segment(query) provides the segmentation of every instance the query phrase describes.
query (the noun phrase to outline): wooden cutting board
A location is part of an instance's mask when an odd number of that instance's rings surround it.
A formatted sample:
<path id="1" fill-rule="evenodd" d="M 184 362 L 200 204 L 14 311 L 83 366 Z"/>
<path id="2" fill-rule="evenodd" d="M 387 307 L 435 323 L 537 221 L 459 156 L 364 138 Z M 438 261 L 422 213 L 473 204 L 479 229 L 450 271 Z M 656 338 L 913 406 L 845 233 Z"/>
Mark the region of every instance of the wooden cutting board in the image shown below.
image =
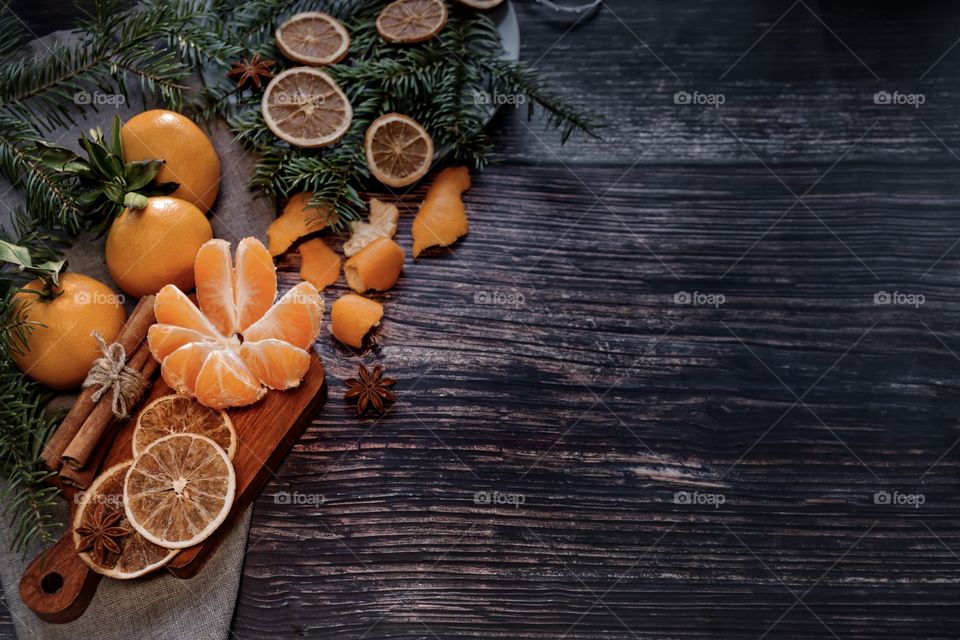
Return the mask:
<path id="1" fill-rule="evenodd" d="M 229 411 L 230 417 L 237 431 L 239 443 L 233 462 L 237 484 L 235 502 L 227 521 L 209 538 L 198 545 L 182 550 L 165 569 L 179 578 L 190 578 L 200 570 L 234 522 L 259 492 L 327 399 L 324 370 L 319 357 L 313 353 L 310 367 L 299 388 L 283 392 L 271 391 L 258 403 L 250 407 Z M 71 505 L 70 526 L 56 544 L 35 559 L 25 572 L 20 582 L 21 599 L 40 617 L 50 622 L 63 623 L 77 619 L 85 611 L 97 588 L 101 577 L 79 559 L 72 540 L 73 511 L 77 489 L 65 488 L 64 493 Z M 132 459 L 132 434 L 136 421 L 136 414 L 119 428 L 103 468 Z M 155 398 L 173 393 L 158 377 L 141 406 L 145 406 Z"/>

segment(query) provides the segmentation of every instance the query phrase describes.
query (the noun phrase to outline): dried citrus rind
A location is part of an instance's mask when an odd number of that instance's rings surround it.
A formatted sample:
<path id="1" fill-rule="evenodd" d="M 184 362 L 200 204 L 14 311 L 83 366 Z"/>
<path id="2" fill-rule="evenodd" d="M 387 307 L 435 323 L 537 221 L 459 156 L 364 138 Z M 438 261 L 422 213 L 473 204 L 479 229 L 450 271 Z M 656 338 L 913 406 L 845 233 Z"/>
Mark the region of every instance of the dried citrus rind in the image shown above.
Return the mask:
<path id="1" fill-rule="evenodd" d="M 434 143 L 428 132 L 414 119 L 400 113 L 390 113 L 381 116 L 372 122 L 365 133 L 364 142 L 365 155 L 368 167 L 373 175 L 386 186 L 396 188 L 406 187 L 416 182 L 428 172 L 434 158 Z"/>
<path id="2" fill-rule="evenodd" d="M 329 212 L 321 208 L 308 206 L 313 194 L 309 192 L 302 192 L 292 196 L 284 208 L 280 216 L 270 223 L 267 230 L 268 244 L 270 254 L 275 257 L 285 252 L 295 241 L 304 236 L 325 229 L 330 223 Z"/>
<path id="3" fill-rule="evenodd" d="M 356 348 L 361 348 L 364 337 L 369 333 L 372 328 L 378 326 L 383 316 L 383 305 L 375 301 L 353 293 L 346 293 L 331 305 L 331 334 L 343 344 Z"/>
<path id="4" fill-rule="evenodd" d="M 496 7 L 502 4 L 505 0 L 455 0 L 459 3 L 470 8 L 482 10 L 488 10 Z"/>
<path id="5" fill-rule="evenodd" d="M 472 186 L 467 167 L 451 167 L 440 172 L 429 189 L 412 224 L 413 250 L 414 259 L 427 248 L 437 246 L 449 246 L 468 232 L 468 221 L 464 204 L 461 195 Z"/>
<path id="6" fill-rule="evenodd" d="M 334 79 L 324 72 L 312 67 L 295 67 L 282 72 L 272 79 L 265 90 L 261 102 L 261 111 L 266 125 L 277 137 L 294 146 L 304 148 L 316 148 L 328 146 L 338 141 L 348 130 L 352 120 L 352 108 L 348 99 Z"/>
<path id="7" fill-rule="evenodd" d="M 301 261 L 300 277 L 305 281 L 309 282 L 321 291 L 335 283 L 339 277 L 342 261 L 340 256 L 326 245 L 324 240 L 320 238 L 314 238 L 301 244 L 298 249 L 301 256 Z"/>
<path id="8" fill-rule="evenodd" d="M 348 53 L 350 42 L 349 33 L 339 21 L 326 13 L 315 11 L 297 13 L 278 27 L 275 32 L 275 39 L 277 47 L 284 56 L 291 60 L 309 65 L 322 66 L 334 64 L 341 61 Z"/>
<path id="9" fill-rule="evenodd" d="M 378 16 L 376 23 L 377 30 L 381 37 L 389 42 L 408 44 L 423 42 L 432 38 L 444 28 L 448 15 L 445 3 L 441 0 L 396 0 L 384 8 Z"/>
<path id="10" fill-rule="evenodd" d="M 94 571 L 102 575 L 118 579 L 132 579 L 149 573 L 165 565 L 176 555 L 177 551 L 168 549 L 152 543 L 134 530 L 127 519 L 123 504 L 123 487 L 126 473 L 133 461 L 126 461 L 113 466 L 101 472 L 86 491 L 82 493 L 74 517 L 71 535 L 80 559 Z M 110 554 L 105 558 L 106 562 L 101 563 L 88 552 L 79 552 L 84 537 L 79 533 L 90 510 L 102 505 L 106 508 L 119 511 L 123 515 L 117 525 L 130 530 L 130 535 L 123 537 L 117 541 L 122 548 L 120 555 Z"/>
<path id="11" fill-rule="evenodd" d="M 235 472 L 226 452 L 212 440 L 202 435 L 182 433 L 163 437 L 149 445 L 127 470 L 124 481 L 123 498 L 126 517 L 137 532 L 154 544 L 170 549 L 186 548 L 205 540 L 223 523 L 232 507 L 236 489 Z"/>
<path id="12" fill-rule="evenodd" d="M 190 397 L 176 394 L 159 397 L 146 406 L 138 415 L 132 439 L 133 456 L 138 457 L 150 444 L 163 437 L 177 433 L 191 433 L 206 436 L 215 442 L 227 452 L 228 457 L 233 460 L 238 444 L 238 438 L 232 422 L 226 412 L 206 407 Z"/>
<path id="13" fill-rule="evenodd" d="M 385 291 L 393 287 L 397 281 L 403 268 L 404 256 L 402 248 L 393 239 L 381 237 L 375 239 L 360 251 L 344 263 L 344 273 L 348 286 L 358 293 L 363 293 L 369 290 Z"/>
<path id="14" fill-rule="evenodd" d="M 381 237 L 391 238 L 396 234 L 399 218 L 399 210 L 395 205 L 384 202 L 376 198 L 371 198 L 368 222 L 354 221 L 350 223 L 352 234 L 350 238 L 343 244 L 343 254 L 350 258 L 374 240 Z"/>

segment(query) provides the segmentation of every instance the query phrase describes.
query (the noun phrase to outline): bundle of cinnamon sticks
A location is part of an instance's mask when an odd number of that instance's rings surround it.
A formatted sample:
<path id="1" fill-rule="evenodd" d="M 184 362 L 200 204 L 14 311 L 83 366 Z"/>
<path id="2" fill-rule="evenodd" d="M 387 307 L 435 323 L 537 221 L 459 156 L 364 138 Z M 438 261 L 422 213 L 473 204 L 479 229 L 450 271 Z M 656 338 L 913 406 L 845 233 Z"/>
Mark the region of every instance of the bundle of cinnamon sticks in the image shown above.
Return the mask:
<path id="1" fill-rule="evenodd" d="M 96 402 L 92 399 L 99 389 L 89 386 L 81 392 L 68 414 L 45 444 L 43 458 L 48 468 L 57 472 L 61 483 L 83 489 L 89 487 L 99 470 L 112 444 L 120 419 L 113 413 L 111 392 L 107 392 Z M 155 322 L 154 307 L 154 295 L 142 297 L 115 341 L 124 348 L 127 366 L 140 373 L 148 383 L 160 365 L 150 354 L 146 339 L 148 329 Z"/>

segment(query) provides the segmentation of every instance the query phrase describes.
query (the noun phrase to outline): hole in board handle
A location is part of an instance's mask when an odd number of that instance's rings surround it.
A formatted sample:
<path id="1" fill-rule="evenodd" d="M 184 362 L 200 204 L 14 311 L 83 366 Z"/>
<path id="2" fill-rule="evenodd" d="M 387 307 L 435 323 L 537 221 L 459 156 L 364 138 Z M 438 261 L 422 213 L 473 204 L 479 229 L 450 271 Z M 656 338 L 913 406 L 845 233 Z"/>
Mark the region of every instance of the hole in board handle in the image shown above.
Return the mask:
<path id="1" fill-rule="evenodd" d="M 52 594 L 56 593 L 63 587 L 64 581 L 63 577 L 60 573 L 54 572 L 50 572 L 41 579 L 41 588 L 45 593 Z"/>

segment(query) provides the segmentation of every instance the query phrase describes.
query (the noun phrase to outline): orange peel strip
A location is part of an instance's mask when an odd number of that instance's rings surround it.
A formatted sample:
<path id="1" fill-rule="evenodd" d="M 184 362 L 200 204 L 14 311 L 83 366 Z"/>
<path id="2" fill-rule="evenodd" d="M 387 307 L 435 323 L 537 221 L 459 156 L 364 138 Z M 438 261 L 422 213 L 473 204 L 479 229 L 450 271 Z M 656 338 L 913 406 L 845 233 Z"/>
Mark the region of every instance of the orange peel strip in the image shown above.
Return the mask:
<path id="1" fill-rule="evenodd" d="M 309 192 L 301 192 L 291 197 L 280 216 L 268 225 L 267 234 L 270 255 L 275 257 L 285 252 L 295 241 L 304 236 L 322 230 L 330 224 L 329 212 L 321 208 L 307 206 L 313 194 Z"/>
<path id="2" fill-rule="evenodd" d="M 320 291 L 333 284 L 338 280 L 341 267 L 341 259 L 339 255 L 328 247 L 321 238 L 315 238 L 302 243 L 298 248 L 302 259 L 300 274 L 301 279 L 311 283 Z"/>
<path id="3" fill-rule="evenodd" d="M 378 326 L 383 316 L 383 305 L 375 301 L 353 293 L 346 293 L 331 305 L 331 322 L 330 329 L 333 336 L 343 344 L 356 348 L 361 348 L 363 339 L 373 327 Z"/>
<path id="4" fill-rule="evenodd" d="M 397 281 L 403 268 L 404 256 L 402 248 L 392 239 L 380 237 L 373 241 L 344 263 L 344 273 L 348 286 L 359 294 L 369 290 L 384 291 L 393 287 Z"/>
<path id="5" fill-rule="evenodd" d="M 447 247 L 468 232 L 468 221 L 461 195 L 470 188 L 471 182 L 468 169 L 464 167 L 451 167 L 440 172 L 428 190 L 427 194 L 413 222 L 412 228 L 413 246 L 413 255 L 416 259 L 425 249 L 436 246 Z"/>

